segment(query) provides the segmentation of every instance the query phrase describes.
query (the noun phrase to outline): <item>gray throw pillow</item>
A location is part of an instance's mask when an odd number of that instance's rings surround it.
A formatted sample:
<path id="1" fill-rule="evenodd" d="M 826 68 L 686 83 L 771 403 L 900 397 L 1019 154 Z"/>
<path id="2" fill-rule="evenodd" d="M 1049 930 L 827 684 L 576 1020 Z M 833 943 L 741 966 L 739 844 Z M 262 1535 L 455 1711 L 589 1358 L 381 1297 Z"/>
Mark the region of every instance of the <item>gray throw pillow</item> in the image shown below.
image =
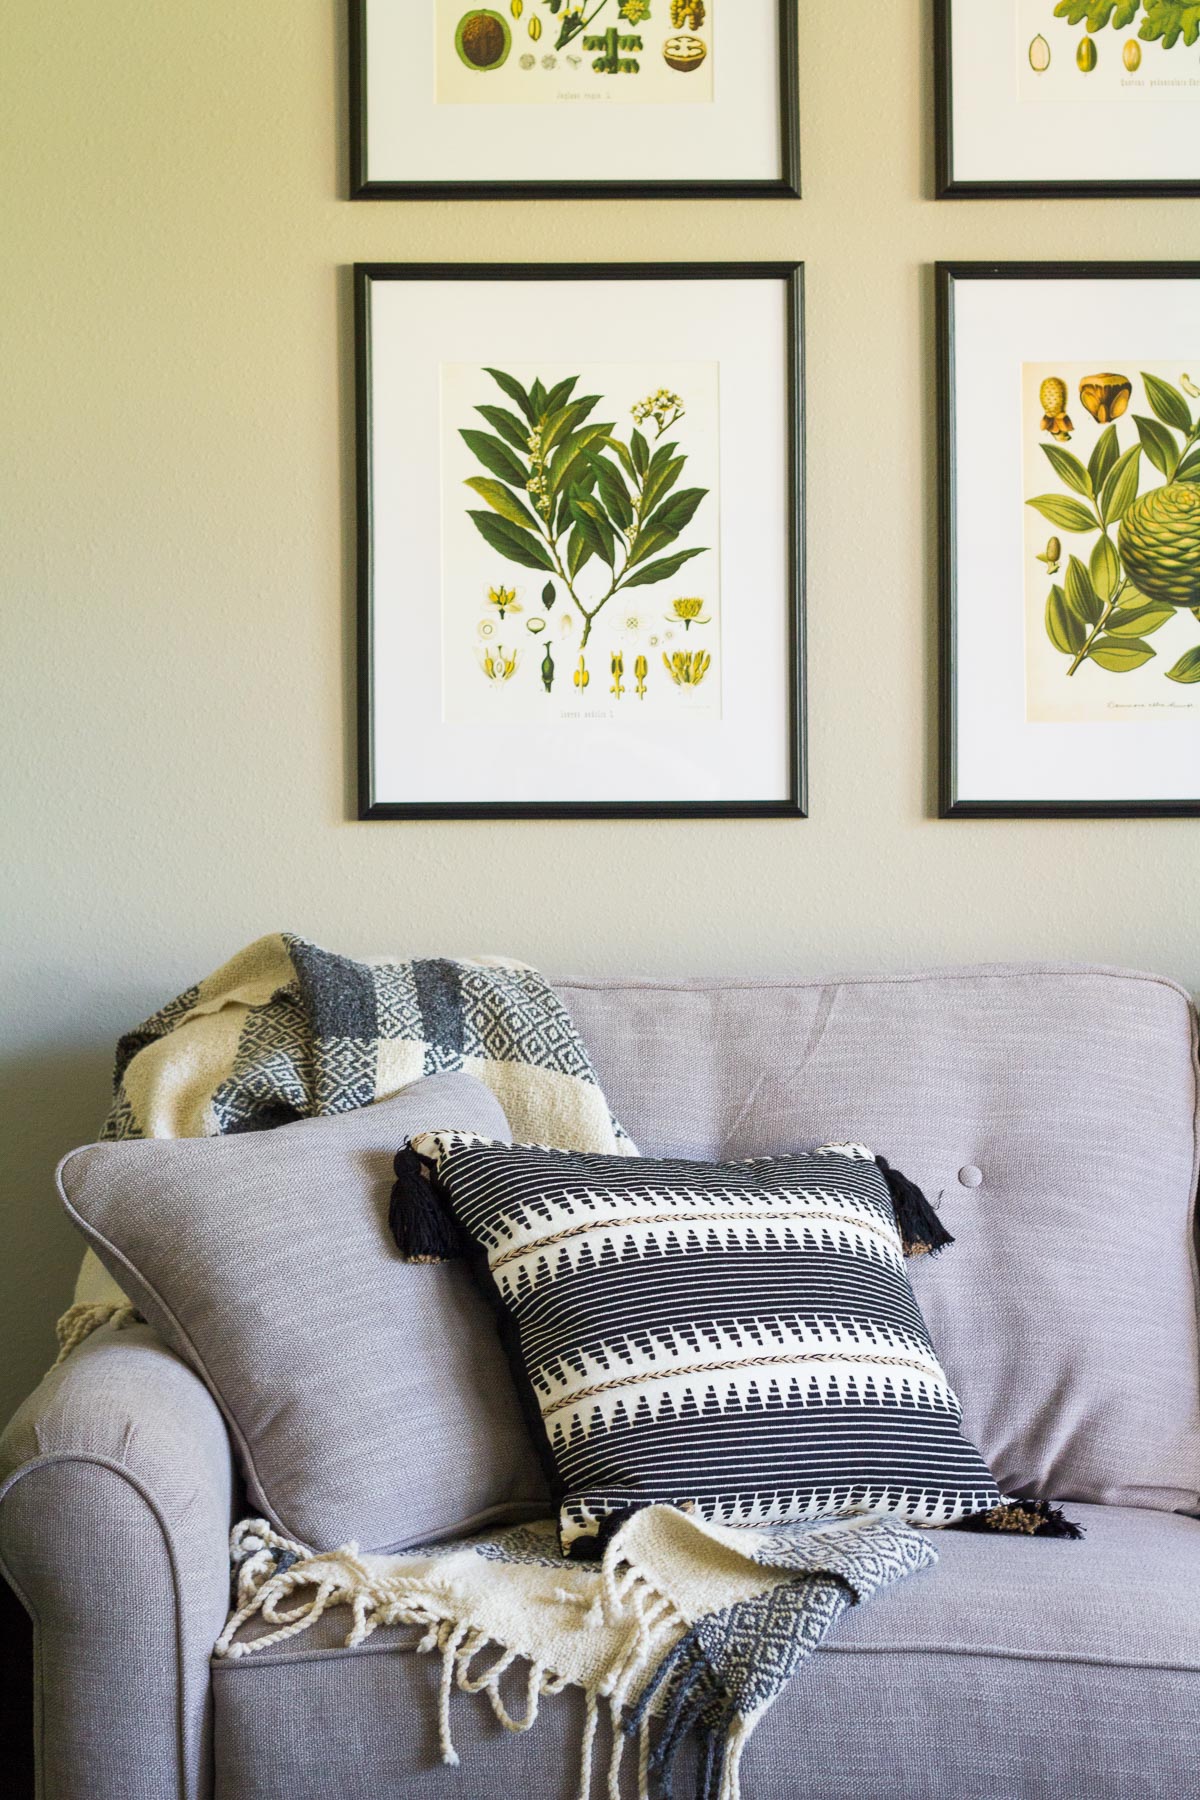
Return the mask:
<path id="1" fill-rule="evenodd" d="M 387 1101 L 336 1117 L 306 1120 L 265 1132 L 207 1139 L 133 1141 L 86 1146 L 65 1157 L 57 1179 L 66 1208 L 110 1272 L 165 1341 L 201 1375 L 221 1407 L 238 1450 L 251 1500 L 283 1533 L 321 1550 L 355 1540 L 363 1550 L 385 1550 L 460 1533 L 489 1521 L 547 1513 L 548 1496 L 488 1309 L 463 1265 L 409 1266 L 400 1260 L 387 1227 L 394 1155 L 409 1137 L 425 1129 L 451 1128 L 508 1140 L 509 1128 L 497 1099 L 475 1078 L 455 1073 L 426 1077 Z"/>

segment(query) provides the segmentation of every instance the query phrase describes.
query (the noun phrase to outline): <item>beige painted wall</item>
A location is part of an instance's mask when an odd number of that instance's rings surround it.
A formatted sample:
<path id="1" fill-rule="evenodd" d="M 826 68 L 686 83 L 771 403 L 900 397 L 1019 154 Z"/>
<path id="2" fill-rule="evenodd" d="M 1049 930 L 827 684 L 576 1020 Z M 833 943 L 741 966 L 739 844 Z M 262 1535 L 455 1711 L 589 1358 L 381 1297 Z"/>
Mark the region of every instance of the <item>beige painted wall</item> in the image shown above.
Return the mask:
<path id="1" fill-rule="evenodd" d="M 115 1035 L 254 935 L 285 925 L 348 953 L 510 950 L 552 970 L 846 970 L 993 958 L 1066 956 L 1148 966 L 1200 986 L 1200 822 L 936 823 L 934 381 L 930 265 L 936 258 L 1200 257 L 1200 202 L 933 204 L 929 19 L 924 0 L 885 0 L 860 35 L 803 0 L 803 203 L 353 205 L 345 202 L 342 0 L 9 1 L 0 9 L 3 430 L 0 435 L 5 857 L 0 1094 L 5 1118 L 0 1184 L 0 1417 L 45 1364 L 79 1251 L 52 1194 L 54 1160 L 99 1124 Z M 803 257 L 808 262 L 811 821 L 807 823 L 364 825 L 352 821 L 352 500 L 348 264 L 355 260 L 695 258 Z"/>

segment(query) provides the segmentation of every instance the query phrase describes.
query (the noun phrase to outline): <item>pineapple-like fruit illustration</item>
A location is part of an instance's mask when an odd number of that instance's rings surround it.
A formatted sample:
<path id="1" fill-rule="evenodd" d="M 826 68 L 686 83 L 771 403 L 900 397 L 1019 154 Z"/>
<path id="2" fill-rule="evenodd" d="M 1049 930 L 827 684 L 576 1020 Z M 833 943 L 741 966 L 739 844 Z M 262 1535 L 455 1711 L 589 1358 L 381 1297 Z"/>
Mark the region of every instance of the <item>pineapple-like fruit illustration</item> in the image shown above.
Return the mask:
<path id="1" fill-rule="evenodd" d="M 1065 382 L 1060 377 L 1049 377 L 1041 383 L 1039 398 L 1044 411 L 1041 429 L 1063 442 L 1068 442 L 1075 427 L 1067 414 L 1068 394 Z"/>
<path id="2" fill-rule="evenodd" d="M 1139 592 L 1150 600 L 1179 607 L 1200 606 L 1200 483 L 1175 482 L 1143 494 L 1129 509 L 1120 525 L 1119 547 L 1127 575 Z"/>

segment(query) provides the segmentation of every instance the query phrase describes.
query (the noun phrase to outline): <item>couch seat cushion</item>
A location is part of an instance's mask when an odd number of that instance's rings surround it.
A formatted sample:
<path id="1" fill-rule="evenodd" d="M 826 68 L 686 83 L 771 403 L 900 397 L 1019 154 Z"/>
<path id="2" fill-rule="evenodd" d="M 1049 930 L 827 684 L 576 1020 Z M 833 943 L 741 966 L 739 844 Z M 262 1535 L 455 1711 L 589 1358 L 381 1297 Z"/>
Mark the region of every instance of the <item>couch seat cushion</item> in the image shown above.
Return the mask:
<path id="1" fill-rule="evenodd" d="M 1081 1506 L 1075 1509 L 1088 1534 L 1082 1543 L 940 1534 L 940 1564 L 849 1614 L 760 1725 L 743 1766 L 743 1800 L 1094 1800 L 1158 1800 L 1195 1791 L 1200 1717 L 1200 1521 L 1151 1511 Z M 546 1700 L 534 1731 L 515 1737 L 500 1730 L 482 1698 L 454 1695 L 451 1717 L 460 1768 L 442 1768 L 436 1750 L 437 1657 L 416 1657 L 407 1632 L 380 1632 L 360 1651 L 338 1649 L 345 1613 L 328 1616 L 298 1644 L 215 1665 L 217 1800 L 310 1800 L 336 1791 L 340 1800 L 375 1800 L 381 1791 L 421 1794 L 423 1800 L 505 1800 L 519 1792 L 547 1800 L 575 1800 L 582 1710 L 577 1693 Z"/>

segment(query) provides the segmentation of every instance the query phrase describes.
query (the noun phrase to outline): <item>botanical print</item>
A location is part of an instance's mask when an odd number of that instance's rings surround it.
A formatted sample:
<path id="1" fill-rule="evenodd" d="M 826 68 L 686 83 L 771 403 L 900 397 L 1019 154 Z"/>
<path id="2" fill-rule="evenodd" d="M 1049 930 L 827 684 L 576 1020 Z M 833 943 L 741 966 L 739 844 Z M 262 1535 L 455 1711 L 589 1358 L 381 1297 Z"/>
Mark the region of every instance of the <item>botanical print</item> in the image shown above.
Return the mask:
<path id="1" fill-rule="evenodd" d="M 1092 105 L 1098 100 L 1121 107 L 1151 102 L 1157 107 L 1197 96 L 1188 90 L 1200 90 L 1200 5 L 1193 0 L 1020 0 L 1018 11 L 1018 69 L 1022 101 L 1057 105 Z"/>
<path id="2" fill-rule="evenodd" d="M 1078 363 L 1026 364 L 1023 371 L 1027 705 L 1030 720 L 1093 721 L 1200 712 L 1200 387 L 1200 353 L 1190 367 L 1115 358 L 1105 366 Z"/>
<path id="3" fill-rule="evenodd" d="M 444 718 L 455 724 L 685 724 L 721 716 L 718 366 L 632 362 L 558 367 L 449 365 L 442 368 L 442 477 Z"/>
<path id="4" fill-rule="evenodd" d="M 465 0 L 437 0 L 437 98 L 440 104 L 515 105 L 616 101 L 674 105 L 711 102 L 713 95 L 713 11 L 719 0 L 498 0 L 494 7 L 469 6 Z M 557 168 L 546 172 L 551 177 L 564 174 Z"/>

